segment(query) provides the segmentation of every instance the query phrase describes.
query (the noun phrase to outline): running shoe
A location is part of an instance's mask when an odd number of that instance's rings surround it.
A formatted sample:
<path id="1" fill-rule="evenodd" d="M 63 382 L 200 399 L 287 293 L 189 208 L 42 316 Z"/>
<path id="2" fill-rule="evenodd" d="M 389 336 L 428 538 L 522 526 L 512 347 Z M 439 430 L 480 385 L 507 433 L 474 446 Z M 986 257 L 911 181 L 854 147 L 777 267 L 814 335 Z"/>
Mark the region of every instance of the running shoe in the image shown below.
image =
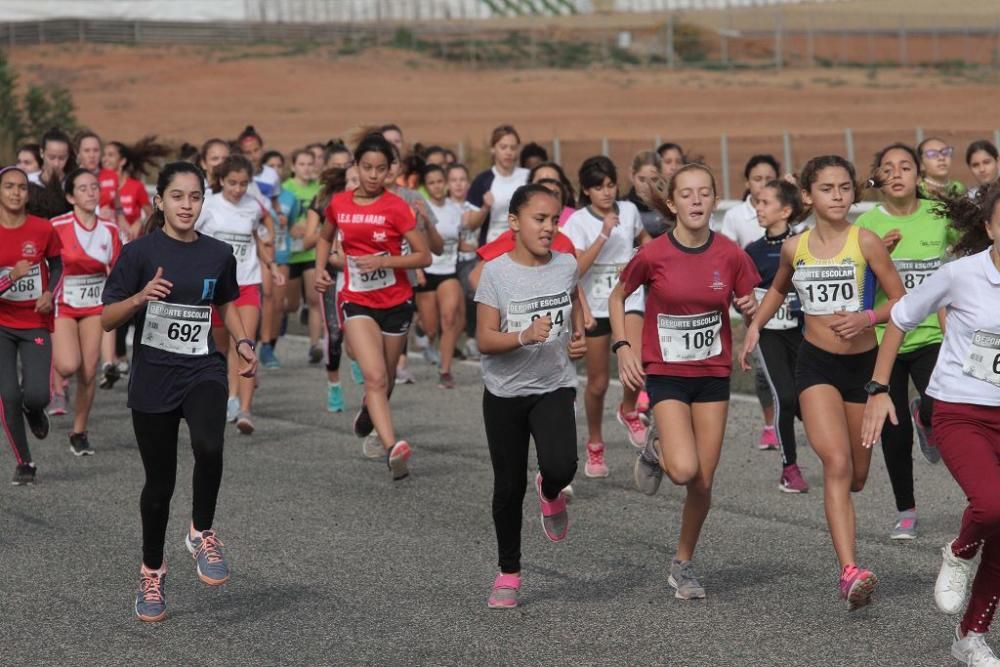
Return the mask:
<path id="1" fill-rule="evenodd" d="M 146 622 L 155 622 L 163 620 L 166 616 L 166 606 L 165 589 L 166 569 L 165 562 L 159 570 L 152 570 L 143 565 L 140 570 L 140 587 L 136 597 L 134 609 L 138 620 Z"/>
<path id="2" fill-rule="evenodd" d="M 609 469 L 605 462 L 604 454 L 605 446 L 603 443 L 587 443 L 586 447 L 587 453 L 587 461 L 585 465 L 585 476 L 592 478 L 606 478 L 609 474 Z"/>
<path id="3" fill-rule="evenodd" d="M 779 490 L 786 493 L 808 493 L 809 487 L 801 472 L 797 464 L 792 464 L 784 466 L 779 485 Z"/>
<path id="4" fill-rule="evenodd" d="M 468 338 L 464 346 L 465 357 L 470 360 L 480 360 L 481 354 L 479 350 L 477 341 L 473 338 Z"/>
<path id="5" fill-rule="evenodd" d="M 409 476 L 408 461 L 412 453 L 409 444 L 405 441 L 398 441 L 386 454 L 387 465 L 391 472 L 393 481 L 401 480 Z"/>
<path id="6" fill-rule="evenodd" d="M 341 384 L 337 384 L 328 384 L 327 411 L 333 413 L 340 413 L 344 411 L 345 406 Z"/>
<path id="7" fill-rule="evenodd" d="M 441 373 L 439 376 L 439 388 L 448 389 L 454 389 L 456 385 L 453 377 L 451 373 Z"/>
<path id="8" fill-rule="evenodd" d="M 491 594 L 488 600 L 488 608 L 513 608 L 517 606 L 518 602 L 518 593 L 520 586 L 520 576 L 517 574 L 505 574 L 501 573 L 496 576 Z"/>
<path id="9" fill-rule="evenodd" d="M 648 394 L 645 390 L 641 390 L 637 396 L 636 405 L 636 410 L 641 413 L 647 413 L 650 407 L 649 404 L 649 398 Z"/>
<path id="10" fill-rule="evenodd" d="M 240 403 L 238 397 L 228 397 L 227 406 L 226 421 L 230 423 L 235 423 L 240 413 Z"/>
<path id="11" fill-rule="evenodd" d="M 422 352 L 424 358 L 427 363 L 435 367 L 440 366 L 440 354 L 437 348 L 432 345 L 427 345 Z"/>
<path id="12" fill-rule="evenodd" d="M 962 610 L 972 577 L 974 576 L 973 559 L 964 559 L 954 555 L 952 548 L 954 541 L 945 545 L 942 550 L 942 564 L 937 577 L 934 589 L 934 597 L 936 605 L 940 611 L 946 614 L 957 614 Z"/>
<path id="13" fill-rule="evenodd" d="M 396 384 L 398 385 L 415 384 L 415 378 L 406 366 L 401 368 L 397 368 L 396 375 Z"/>
<path id="14" fill-rule="evenodd" d="M 126 360 L 120 360 L 115 365 L 120 377 L 121 376 L 128 375 L 130 372 L 130 363 Z"/>
<path id="15" fill-rule="evenodd" d="M 960 625 L 955 629 L 955 639 L 951 647 L 951 655 L 963 664 L 972 667 L 1000 667 L 1000 661 L 986 642 L 985 635 L 981 633 L 969 632 L 962 639 Z"/>
<path id="16" fill-rule="evenodd" d="M 636 460 L 634 468 L 634 480 L 639 491 L 651 496 L 656 494 L 661 483 L 663 475 L 663 471 L 659 461 L 658 438 L 654 428 L 648 428 L 645 445 Z"/>
<path id="17" fill-rule="evenodd" d="M 236 423 L 237 429 L 244 435 L 251 435 L 255 429 L 253 422 L 252 422 L 250 413 L 245 411 L 239 411 Z"/>
<path id="18" fill-rule="evenodd" d="M 775 427 L 773 426 L 765 426 L 761 432 L 758 444 L 758 449 L 762 451 L 777 450 L 779 449 L 779 444 Z"/>
<path id="19" fill-rule="evenodd" d="M 364 457 L 371 459 L 382 459 L 385 455 L 385 449 L 382 444 L 380 439 L 377 434 L 373 433 L 364 438 L 362 442 L 362 449 Z"/>
<path id="20" fill-rule="evenodd" d="M 355 435 L 360 438 L 364 438 L 371 434 L 374 429 L 374 425 L 371 419 L 365 400 L 363 398 L 361 407 L 354 420 L 353 427 Z"/>
<path id="21" fill-rule="evenodd" d="M 904 511 L 899 513 L 890 536 L 894 540 L 911 540 L 917 538 L 917 514 L 915 509 Z"/>
<path id="22" fill-rule="evenodd" d="M 203 583 L 215 586 L 224 584 L 230 577 L 229 567 L 221 548 L 225 546 L 213 530 L 202 531 L 198 536 L 192 537 L 189 529 L 185 536 L 185 545 L 196 562 L 198 576 Z"/>
<path id="23" fill-rule="evenodd" d="M 929 463 L 934 464 L 940 462 L 941 456 L 932 432 L 930 425 L 924 425 L 920 418 L 919 409 L 920 411 L 921 401 L 920 397 L 915 397 L 910 401 L 909 406 L 911 417 L 918 439 L 919 446 L 922 454 Z"/>
<path id="24" fill-rule="evenodd" d="M 466 360 L 466 356 L 464 352 L 460 347 L 456 346 L 453 351 L 453 358 L 457 360 L 462 361 Z"/>
<path id="25" fill-rule="evenodd" d="M 99 384 L 99 388 L 104 389 L 111 389 L 116 382 L 121 378 L 121 373 L 116 365 L 111 363 L 104 363 L 102 367 L 102 375 Z"/>
<path id="26" fill-rule="evenodd" d="M 70 450 L 76 457 L 93 455 L 94 451 L 90 445 L 87 433 L 83 432 L 84 433 L 71 433 L 69 437 L 70 445 Z"/>
<path id="27" fill-rule="evenodd" d="M 703 599 L 706 597 L 705 590 L 698 580 L 694 572 L 691 561 L 681 561 L 674 559 L 671 563 L 668 584 L 675 589 L 675 597 L 679 599 L 689 600 L 696 599 Z"/>
<path id="28" fill-rule="evenodd" d="M 839 587 L 841 597 L 849 603 L 849 611 L 857 610 L 870 604 L 878 582 L 876 576 L 871 572 L 852 564 L 844 567 L 840 578 Z"/>
<path id="29" fill-rule="evenodd" d="M 35 464 L 31 463 L 26 464 L 19 464 L 16 466 L 15 473 L 13 477 L 12 484 L 16 486 L 34 485 L 37 470 Z"/>
<path id="30" fill-rule="evenodd" d="M 562 489 L 562 494 L 565 499 L 567 504 L 571 504 L 574 497 L 574 490 L 572 485 L 568 485 Z"/>
<path id="31" fill-rule="evenodd" d="M 362 386 L 364 385 L 364 377 L 359 365 L 356 361 L 352 360 L 351 359 L 350 364 L 351 373 L 353 382 L 357 385 Z"/>
<path id="32" fill-rule="evenodd" d="M 312 365 L 319 364 L 323 359 L 324 354 L 321 345 L 313 345 L 309 347 L 308 358 L 308 363 Z"/>
<path id="33" fill-rule="evenodd" d="M 299 321 L 302 326 L 308 326 L 309 322 L 309 309 L 307 306 L 303 306 L 299 312 Z"/>
<path id="34" fill-rule="evenodd" d="M 273 345 L 267 343 L 263 343 L 260 348 L 259 360 L 262 367 L 268 369 L 281 369 L 281 364 L 276 355 Z"/>
<path id="35" fill-rule="evenodd" d="M 568 534 L 569 520 L 566 505 L 566 501 L 562 491 L 560 491 L 557 498 L 553 500 L 546 499 L 542 490 L 542 474 L 537 472 L 535 480 L 536 491 L 539 499 L 541 514 L 541 522 L 545 536 L 552 542 L 562 541 Z"/>
<path id="36" fill-rule="evenodd" d="M 62 416 L 67 414 L 67 401 L 65 395 L 59 394 L 52 395 L 48 406 L 46 410 L 49 416 Z"/>
<path id="37" fill-rule="evenodd" d="M 50 426 L 48 417 L 44 409 L 32 410 L 24 409 L 25 418 L 32 433 L 37 439 L 42 440 L 46 438 L 49 432 Z"/>
<path id="38" fill-rule="evenodd" d="M 616 416 L 618 421 L 626 430 L 629 440 L 633 446 L 639 448 L 643 447 L 645 442 L 647 429 L 641 418 L 638 410 L 628 413 L 624 412 L 622 404 L 619 404 Z"/>

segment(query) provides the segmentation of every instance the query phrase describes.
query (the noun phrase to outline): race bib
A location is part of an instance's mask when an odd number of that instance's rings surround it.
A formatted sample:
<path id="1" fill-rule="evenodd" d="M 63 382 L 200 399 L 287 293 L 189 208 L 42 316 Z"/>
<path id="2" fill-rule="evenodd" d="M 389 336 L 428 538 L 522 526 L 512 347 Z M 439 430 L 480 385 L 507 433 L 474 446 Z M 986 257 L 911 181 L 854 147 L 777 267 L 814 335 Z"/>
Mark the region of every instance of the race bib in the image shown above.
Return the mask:
<path id="1" fill-rule="evenodd" d="M 347 257 L 348 264 L 350 292 L 369 292 L 387 288 L 396 284 L 395 270 L 388 268 L 379 268 L 368 271 L 362 271 L 357 265 L 355 257 Z M 380 256 L 389 256 L 388 251 L 376 254 Z"/>
<path id="2" fill-rule="evenodd" d="M 803 312 L 810 315 L 828 315 L 839 311 L 858 312 L 861 308 L 856 276 L 856 268 L 853 263 L 843 265 L 821 265 L 801 266 L 795 269 L 792 280 L 802 304 Z"/>
<path id="3" fill-rule="evenodd" d="M 904 259 L 894 260 L 894 264 L 903 282 L 904 286 L 907 290 L 912 290 L 920 285 L 936 271 L 941 267 L 941 258 L 934 258 L 926 260 L 914 260 Z"/>
<path id="4" fill-rule="evenodd" d="M 15 302 L 28 302 L 37 300 L 42 295 L 42 284 L 41 267 L 38 263 L 30 268 L 29 272 L 14 283 L 9 290 L 0 297 L 5 300 Z M 0 277 L 6 276 L 12 271 L 13 267 L 4 267 L 0 269 Z"/>
<path id="5" fill-rule="evenodd" d="M 149 302 L 147 306 L 145 324 L 143 329 L 142 344 L 168 352 L 189 355 L 207 355 L 209 351 L 208 341 L 211 328 L 211 306 L 181 305 L 158 302 Z"/>
<path id="6" fill-rule="evenodd" d="M 105 274 L 92 274 L 90 275 L 75 275 L 65 276 L 63 282 L 63 300 L 68 306 L 81 309 L 102 306 L 101 298 L 106 280 Z"/>
<path id="7" fill-rule="evenodd" d="M 981 330 L 977 330 L 973 335 L 973 339 L 963 366 L 963 372 L 969 376 L 992 384 L 1000 388 L 1000 334 Z"/>
<path id="8" fill-rule="evenodd" d="M 764 328 L 767 330 L 790 330 L 798 327 L 798 319 L 792 313 L 792 306 L 794 299 L 793 294 L 789 293 L 786 296 L 784 301 L 772 317 L 767 323 Z M 755 288 L 755 297 L 760 304 L 768 290 L 763 288 Z"/>
<path id="9" fill-rule="evenodd" d="M 290 237 L 290 245 L 289 243 L 290 252 L 294 253 L 303 252 L 304 250 L 304 238 L 296 238 Z"/>
<path id="10" fill-rule="evenodd" d="M 439 262 L 443 264 L 453 265 L 457 263 L 457 257 L 458 239 L 445 241 L 442 253 L 438 258 Z"/>
<path id="11" fill-rule="evenodd" d="M 253 240 L 252 234 L 224 232 L 220 232 L 216 234 L 216 238 L 227 243 L 232 247 L 234 255 L 238 263 L 243 263 L 249 259 Z"/>
<path id="12" fill-rule="evenodd" d="M 722 314 L 718 311 L 693 315 L 681 315 L 657 314 L 657 326 L 662 358 L 664 362 L 679 362 L 704 360 L 721 354 L 722 350 L 721 328 L 722 324 Z"/>
<path id="13" fill-rule="evenodd" d="M 618 277 L 624 266 L 620 264 L 593 264 L 587 274 L 586 294 L 589 302 L 595 304 L 606 302 L 618 281 Z"/>
<path id="14" fill-rule="evenodd" d="M 507 332 L 520 332 L 528 328 L 533 321 L 547 315 L 552 318 L 552 325 L 546 342 L 551 342 L 563 334 L 571 332 L 571 297 L 566 291 L 558 294 L 536 297 L 524 300 L 510 301 L 507 306 Z"/>

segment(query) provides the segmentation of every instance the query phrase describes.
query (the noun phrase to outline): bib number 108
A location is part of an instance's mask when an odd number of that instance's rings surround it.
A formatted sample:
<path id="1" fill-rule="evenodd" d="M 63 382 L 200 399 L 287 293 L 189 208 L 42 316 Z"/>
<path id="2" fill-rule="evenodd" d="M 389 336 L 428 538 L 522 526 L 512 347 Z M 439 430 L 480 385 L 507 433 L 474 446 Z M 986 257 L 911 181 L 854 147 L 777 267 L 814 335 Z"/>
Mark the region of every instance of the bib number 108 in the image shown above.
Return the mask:
<path id="1" fill-rule="evenodd" d="M 681 337 L 687 350 L 709 348 L 715 343 L 715 331 L 712 329 L 706 329 L 704 330 L 697 330 L 693 332 L 685 332 Z"/>

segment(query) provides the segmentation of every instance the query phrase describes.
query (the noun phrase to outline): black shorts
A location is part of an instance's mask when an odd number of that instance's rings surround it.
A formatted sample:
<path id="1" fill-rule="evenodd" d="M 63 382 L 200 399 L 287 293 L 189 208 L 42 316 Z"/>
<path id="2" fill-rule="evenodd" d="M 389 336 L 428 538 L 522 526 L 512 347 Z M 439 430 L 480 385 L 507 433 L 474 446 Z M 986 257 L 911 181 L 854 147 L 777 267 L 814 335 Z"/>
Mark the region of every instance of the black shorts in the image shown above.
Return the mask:
<path id="1" fill-rule="evenodd" d="M 408 301 L 398 305 L 384 309 L 371 308 L 347 302 L 342 304 L 343 322 L 345 323 L 353 318 L 365 317 L 375 321 L 384 335 L 397 336 L 406 336 L 411 325 L 415 309 L 412 301 Z"/>
<path id="2" fill-rule="evenodd" d="M 310 270 L 315 268 L 315 262 L 310 261 L 289 264 L 289 280 L 295 280 L 303 277 L 305 271 Z M 332 277 L 335 274 L 331 274 Z"/>
<path id="3" fill-rule="evenodd" d="M 593 338 L 611 335 L 610 319 L 605 317 L 603 318 L 595 318 L 596 326 L 591 330 L 585 330 L 585 338 Z"/>
<path id="4" fill-rule="evenodd" d="M 437 287 L 449 280 L 458 280 L 457 273 L 441 275 L 428 273 L 424 272 L 425 281 L 425 285 L 421 286 L 414 282 L 413 287 L 414 292 L 420 293 L 427 292 L 432 292 L 436 291 Z"/>
<path id="5" fill-rule="evenodd" d="M 651 407 L 664 400 L 676 400 L 687 404 L 728 401 L 730 397 L 730 377 L 690 377 L 655 375 L 648 375 L 646 379 L 646 389 Z"/>
<path id="6" fill-rule="evenodd" d="M 866 403 L 868 396 L 863 387 L 872 379 L 877 353 L 877 347 L 865 352 L 854 354 L 834 354 L 821 349 L 803 339 L 798 352 L 795 374 L 796 391 L 800 394 L 808 388 L 818 385 L 830 385 L 837 389 L 845 402 L 856 403 Z"/>

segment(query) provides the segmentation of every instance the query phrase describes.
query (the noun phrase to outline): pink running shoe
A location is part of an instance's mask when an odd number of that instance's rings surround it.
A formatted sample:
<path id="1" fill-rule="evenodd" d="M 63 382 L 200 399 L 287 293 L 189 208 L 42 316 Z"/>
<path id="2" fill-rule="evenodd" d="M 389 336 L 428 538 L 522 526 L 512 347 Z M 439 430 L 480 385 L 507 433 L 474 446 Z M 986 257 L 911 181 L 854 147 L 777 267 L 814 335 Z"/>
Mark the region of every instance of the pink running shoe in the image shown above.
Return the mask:
<path id="1" fill-rule="evenodd" d="M 628 413 L 624 412 L 622 404 L 619 404 L 616 415 L 619 423 L 626 428 L 630 442 L 634 446 L 640 448 L 644 447 L 645 443 L 647 429 L 641 418 L 638 410 Z"/>
<path id="2" fill-rule="evenodd" d="M 792 464 L 784 467 L 779 485 L 779 490 L 786 493 L 807 493 L 809 489 L 807 482 L 803 477 L 797 464 Z"/>
<path id="3" fill-rule="evenodd" d="M 605 447 L 604 443 L 587 443 L 586 447 L 587 453 L 587 460 L 584 471 L 586 476 L 592 478 L 605 478 L 609 476 L 609 471 L 608 467 L 605 463 L 604 454 Z"/>
<path id="4" fill-rule="evenodd" d="M 540 504 L 542 528 L 545 535 L 552 542 L 562 541 L 568 534 L 569 520 L 566 507 L 567 503 L 564 492 L 560 491 L 556 499 L 550 500 L 545 497 L 542 490 L 542 474 L 538 473 L 535 480 L 535 485 Z"/>
<path id="5" fill-rule="evenodd" d="M 408 463 L 412 453 L 411 448 L 406 441 L 401 440 L 396 443 L 386 454 L 387 465 L 390 470 L 393 480 L 396 481 L 406 478 L 409 474 Z"/>
<path id="6" fill-rule="evenodd" d="M 852 564 L 845 566 L 841 575 L 839 585 L 841 597 L 849 602 L 849 611 L 857 610 L 870 604 L 878 582 L 876 576 L 871 572 Z"/>
<path id="7" fill-rule="evenodd" d="M 640 413 L 646 413 L 650 410 L 649 401 L 649 397 L 646 391 L 643 390 L 639 392 L 636 402 L 636 411 Z"/>
<path id="8" fill-rule="evenodd" d="M 520 586 L 520 576 L 517 574 L 506 574 L 500 573 L 496 577 L 491 594 L 488 600 L 488 607 L 496 609 L 513 608 L 517 606 L 518 602 L 518 593 Z"/>
<path id="9" fill-rule="evenodd" d="M 765 426 L 761 433 L 758 445 L 758 449 L 762 451 L 773 450 L 779 450 L 779 445 L 776 430 L 774 426 Z"/>

